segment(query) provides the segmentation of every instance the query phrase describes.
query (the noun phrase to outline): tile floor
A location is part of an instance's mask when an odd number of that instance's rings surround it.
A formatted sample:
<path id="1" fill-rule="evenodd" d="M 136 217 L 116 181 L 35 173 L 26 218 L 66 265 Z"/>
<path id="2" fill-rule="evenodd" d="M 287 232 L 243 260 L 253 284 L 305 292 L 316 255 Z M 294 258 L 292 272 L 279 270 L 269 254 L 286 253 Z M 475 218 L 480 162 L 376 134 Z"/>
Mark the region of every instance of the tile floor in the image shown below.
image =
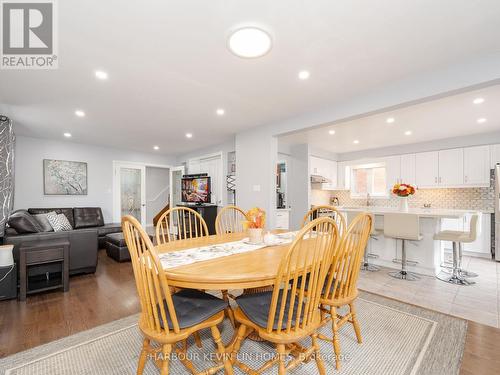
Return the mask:
<path id="1" fill-rule="evenodd" d="M 500 262 L 480 258 L 464 257 L 463 263 L 464 269 L 478 273 L 478 277 L 471 279 L 477 283 L 470 286 L 461 286 L 449 284 L 429 276 L 423 276 L 417 281 L 406 281 L 394 279 L 387 274 L 389 268 L 384 268 L 377 272 L 362 271 L 358 284 L 359 289 L 371 292 L 441 312 L 460 317 L 494 327 L 500 328 Z"/>

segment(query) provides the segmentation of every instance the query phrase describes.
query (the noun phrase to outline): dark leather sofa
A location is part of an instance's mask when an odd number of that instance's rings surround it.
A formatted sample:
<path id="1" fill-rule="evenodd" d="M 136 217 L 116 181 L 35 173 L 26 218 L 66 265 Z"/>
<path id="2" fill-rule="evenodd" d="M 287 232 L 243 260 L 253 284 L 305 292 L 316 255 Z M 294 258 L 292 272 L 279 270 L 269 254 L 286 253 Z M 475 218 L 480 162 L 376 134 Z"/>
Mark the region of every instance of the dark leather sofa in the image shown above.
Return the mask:
<path id="1" fill-rule="evenodd" d="M 18 262 L 19 256 L 18 249 L 23 242 L 32 241 L 38 241 L 46 239 L 65 238 L 70 242 L 70 274 L 91 273 L 96 272 L 98 249 L 105 248 L 105 236 L 110 233 L 122 232 L 120 223 L 112 224 L 105 224 L 101 209 L 98 207 L 78 207 L 76 208 L 29 208 L 28 212 L 33 215 L 54 211 L 59 214 L 64 214 L 74 229 L 69 231 L 55 232 L 24 233 L 20 234 L 11 228 L 7 228 L 4 239 L 4 244 L 14 244 L 14 249 L 13 253 L 16 262 Z M 56 272 L 61 268 L 56 265 L 45 265 L 29 271 L 31 275 L 43 274 L 47 272 Z"/>

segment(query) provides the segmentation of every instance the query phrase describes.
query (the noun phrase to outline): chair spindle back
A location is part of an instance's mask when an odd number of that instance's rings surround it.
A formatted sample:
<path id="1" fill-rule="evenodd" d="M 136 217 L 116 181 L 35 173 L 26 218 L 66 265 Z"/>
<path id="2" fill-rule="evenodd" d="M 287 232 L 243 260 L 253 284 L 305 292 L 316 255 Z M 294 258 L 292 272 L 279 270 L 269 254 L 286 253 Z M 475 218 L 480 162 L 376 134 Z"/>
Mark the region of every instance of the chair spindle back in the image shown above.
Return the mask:
<path id="1" fill-rule="evenodd" d="M 301 228 L 303 227 L 308 223 L 319 217 L 328 217 L 332 218 L 335 222 L 338 228 L 339 234 L 341 236 L 344 234 L 347 227 L 345 219 L 338 209 L 333 206 L 323 205 L 319 206 L 316 206 L 312 209 L 307 212 L 303 219 Z"/>
<path id="2" fill-rule="evenodd" d="M 186 207 L 174 207 L 165 212 L 159 219 L 156 228 L 156 244 L 163 244 L 170 241 L 188 239 L 209 236 L 207 225 L 201 215 L 193 209 Z M 172 231 L 176 228 L 176 232 Z"/>
<path id="3" fill-rule="evenodd" d="M 223 208 L 218 214 L 215 221 L 216 233 L 218 235 L 230 233 L 240 233 L 244 231 L 243 222 L 247 220 L 247 216 L 243 210 L 236 206 L 227 206 Z"/>

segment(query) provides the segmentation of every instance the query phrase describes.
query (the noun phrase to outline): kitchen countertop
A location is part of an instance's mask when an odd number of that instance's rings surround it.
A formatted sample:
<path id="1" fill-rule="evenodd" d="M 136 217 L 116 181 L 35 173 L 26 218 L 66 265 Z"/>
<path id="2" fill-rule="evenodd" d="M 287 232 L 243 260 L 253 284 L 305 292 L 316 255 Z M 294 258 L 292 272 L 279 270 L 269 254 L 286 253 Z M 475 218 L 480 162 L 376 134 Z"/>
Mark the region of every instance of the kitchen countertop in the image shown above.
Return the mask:
<path id="1" fill-rule="evenodd" d="M 435 218 L 446 218 L 457 219 L 462 218 L 465 214 L 470 213 L 481 213 L 481 211 L 473 210 L 447 209 L 425 208 L 409 208 L 408 213 L 416 214 L 420 217 Z M 340 211 L 370 212 L 376 215 L 383 215 L 387 213 L 395 213 L 400 212 L 397 208 L 391 207 L 363 206 L 337 206 L 336 208 Z"/>

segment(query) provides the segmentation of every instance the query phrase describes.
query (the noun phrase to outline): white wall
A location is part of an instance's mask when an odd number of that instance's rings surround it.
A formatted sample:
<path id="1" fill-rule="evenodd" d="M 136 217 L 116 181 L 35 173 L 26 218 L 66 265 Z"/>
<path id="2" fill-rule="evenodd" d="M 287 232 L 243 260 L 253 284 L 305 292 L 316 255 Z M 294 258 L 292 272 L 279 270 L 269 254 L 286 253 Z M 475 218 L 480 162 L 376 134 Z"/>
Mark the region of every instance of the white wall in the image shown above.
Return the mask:
<path id="1" fill-rule="evenodd" d="M 169 200 L 169 184 L 170 178 L 169 173 L 169 169 L 153 167 L 146 167 L 146 221 L 148 225 L 152 225 L 153 219 L 166 205 Z"/>
<path id="2" fill-rule="evenodd" d="M 58 207 L 97 206 L 102 208 L 106 222 L 111 222 L 113 205 L 112 193 L 113 183 L 113 160 L 121 161 L 144 162 L 153 164 L 170 165 L 175 164 L 175 158 L 169 156 L 135 152 L 111 148 L 80 144 L 68 141 L 58 141 L 18 136 L 16 142 L 15 169 L 15 194 L 14 209 L 37 207 Z M 43 196 L 43 159 L 53 159 L 79 161 L 88 163 L 88 196 Z"/>

